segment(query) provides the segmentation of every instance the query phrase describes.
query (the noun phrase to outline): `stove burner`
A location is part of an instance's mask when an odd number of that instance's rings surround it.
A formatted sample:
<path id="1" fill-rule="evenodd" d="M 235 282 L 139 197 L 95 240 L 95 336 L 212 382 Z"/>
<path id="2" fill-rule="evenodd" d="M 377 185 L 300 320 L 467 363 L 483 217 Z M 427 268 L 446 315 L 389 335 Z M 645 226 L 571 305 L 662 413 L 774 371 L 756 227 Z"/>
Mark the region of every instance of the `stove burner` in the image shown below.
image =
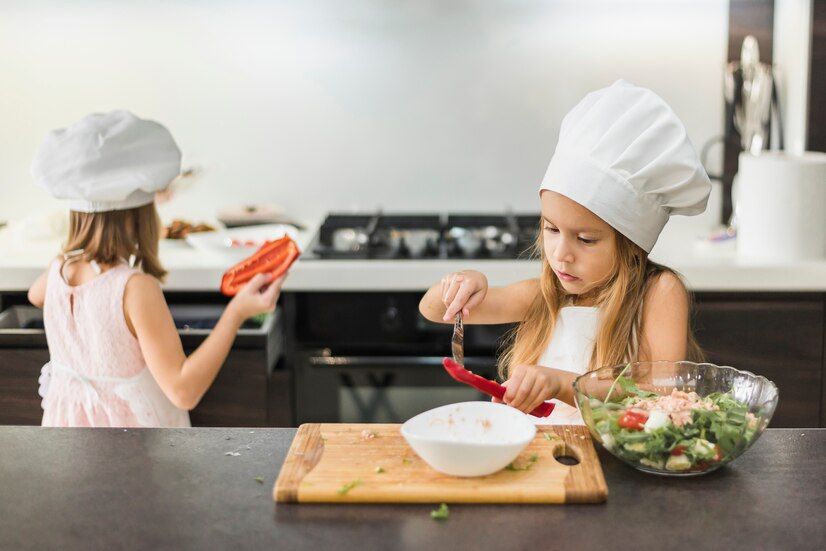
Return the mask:
<path id="1" fill-rule="evenodd" d="M 539 225 L 539 215 L 525 214 L 449 214 L 444 216 L 437 214 L 387 214 L 380 212 L 373 214 L 331 214 L 327 216 L 310 248 L 310 254 L 316 258 L 327 259 L 444 259 L 448 258 L 499 259 L 529 258 L 526 252 L 532 249 Z"/>

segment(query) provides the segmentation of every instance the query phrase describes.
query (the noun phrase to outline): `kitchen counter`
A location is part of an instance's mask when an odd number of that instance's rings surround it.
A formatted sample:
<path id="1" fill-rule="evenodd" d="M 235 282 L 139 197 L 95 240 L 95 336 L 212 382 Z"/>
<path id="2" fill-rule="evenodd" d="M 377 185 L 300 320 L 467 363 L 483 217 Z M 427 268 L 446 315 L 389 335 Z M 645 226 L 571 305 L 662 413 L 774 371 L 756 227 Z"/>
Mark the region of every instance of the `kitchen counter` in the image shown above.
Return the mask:
<path id="1" fill-rule="evenodd" d="M 447 273 L 464 269 L 478 269 L 488 276 L 491 286 L 503 285 L 523 279 L 538 277 L 541 267 L 539 261 L 523 260 L 316 260 L 308 257 L 300 260 L 294 265 L 284 287 L 284 291 L 423 291 Z M 826 260 L 777 264 L 744 261 L 737 258 L 731 244 L 695 248 L 693 232 L 677 226 L 673 231 L 664 232 L 650 258 L 678 270 L 693 291 L 748 292 L 826 292 Z M 217 291 L 222 273 L 235 262 L 219 254 L 206 254 L 192 248 L 185 243 L 164 240 L 160 246 L 161 261 L 170 274 L 164 286 L 167 291 Z M 12 243 L 7 230 L 0 230 L 0 293 L 25 291 L 43 270 L 59 249 L 59 242 Z M 308 229 L 299 235 L 299 246 L 305 248 L 317 231 L 318 223 L 306 225 Z"/>
<path id="2" fill-rule="evenodd" d="M 670 549 L 826 549 L 826 461 L 826 429 L 769 429 L 751 449 L 733 464 L 710 475 L 693 478 L 662 478 L 637 472 L 602 452 L 600 456 L 609 488 L 608 502 L 600 505 L 537 506 L 452 505 L 448 521 L 433 521 L 429 515 L 432 505 L 274 505 L 271 495 L 275 478 L 296 430 L 292 429 L 59 429 L 0 426 L 0 549 L 180 549 L 184 548 L 255 549 L 530 549 L 558 545 L 579 549 L 648 549 L 666 546 Z"/>

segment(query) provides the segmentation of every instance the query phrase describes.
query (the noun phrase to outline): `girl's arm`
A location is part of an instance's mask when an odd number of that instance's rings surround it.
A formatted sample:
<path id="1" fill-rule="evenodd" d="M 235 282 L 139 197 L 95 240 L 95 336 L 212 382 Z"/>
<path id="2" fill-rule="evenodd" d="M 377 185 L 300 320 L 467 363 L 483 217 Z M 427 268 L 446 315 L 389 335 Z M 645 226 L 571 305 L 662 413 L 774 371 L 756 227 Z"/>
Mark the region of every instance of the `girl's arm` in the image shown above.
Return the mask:
<path id="1" fill-rule="evenodd" d="M 127 323 L 138 340 L 145 361 L 152 374 L 165 394 L 176 407 L 189 410 L 196 406 L 215 378 L 227 356 L 238 331 L 245 319 L 260 313 L 273 311 L 285 276 L 271 282 L 266 275 L 256 275 L 236 296 L 227 306 L 213 330 L 205 340 L 189 357 L 185 356 L 180 338 L 158 281 L 147 274 L 137 274 L 128 280 L 124 296 L 124 311 Z"/>
<path id="2" fill-rule="evenodd" d="M 48 269 L 42 273 L 29 288 L 27 297 L 30 303 L 36 307 L 42 309 L 45 301 L 46 286 L 48 275 Z"/>
<path id="3" fill-rule="evenodd" d="M 456 314 L 462 312 L 465 323 L 480 324 L 498 324 L 519 322 L 523 319 L 531 303 L 539 291 L 538 279 L 525 280 L 500 288 L 488 288 L 486 276 L 476 271 L 468 270 L 449 274 L 429 289 L 420 301 L 419 309 L 422 315 L 430 321 L 440 323 L 453 323 Z"/>

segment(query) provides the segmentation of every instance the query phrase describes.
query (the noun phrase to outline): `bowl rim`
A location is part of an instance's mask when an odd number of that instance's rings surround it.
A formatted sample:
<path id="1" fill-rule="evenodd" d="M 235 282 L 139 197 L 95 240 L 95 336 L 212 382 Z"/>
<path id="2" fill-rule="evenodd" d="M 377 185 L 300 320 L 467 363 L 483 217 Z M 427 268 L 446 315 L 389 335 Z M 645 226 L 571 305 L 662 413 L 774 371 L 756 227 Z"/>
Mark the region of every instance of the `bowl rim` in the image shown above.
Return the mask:
<path id="1" fill-rule="evenodd" d="M 521 446 L 529 444 L 535 438 L 537 430 L 535 425 L 525 416 L 526 426 L 530 427 L 530 436 L 523 439 L 510 441 L 506 443 L 485 442 L 458 441 L 445 438 L 428 436 L 412 433 L 409 427 L 410 422 L 424 415 L 439 409 L 467 404 L 486 404 L 482 407 L 494 407 L 494 409 L 500 409 L 504 407 L 519 413 L 519 411 L 506 405 L 480 400 L 478 401 L 468 401 L 442 405 L 420 413 L 407 420 L 400 428 L 400 432 L 405 439 L 410 438 L 431 443 L 445 444 L 451 446 L 467 446 L 481 448 L 500 448 L 508 446 Z"/>
<path id="2" fill-rule="evenodd" d="M 582 393 L 580 389 L 580 381 L 597 373 L 604 370 L 613 370 L 619 368 L 626 369 L 629 365 L 632 366 L 646 364 L 689 364 L 698 367 L 707 366 L 731 371 L 748 376 L 759 381 L 763 384 L 770 386 L 774 392 L 774 397 L 764 401 L 761 405 L 771 401 L 779 402 L 779 389 L 773 381 L 762 375 L 758 375 L 752 372 L 735 368 L 731 366 L 715 364 L 708 362 L 695 362 L 687 360 L 653 360 L 649 361 L 638 361 L 609 366 L 604 366 L 585 373 L 575 378 L 572 384 L 575 394 Z"/>

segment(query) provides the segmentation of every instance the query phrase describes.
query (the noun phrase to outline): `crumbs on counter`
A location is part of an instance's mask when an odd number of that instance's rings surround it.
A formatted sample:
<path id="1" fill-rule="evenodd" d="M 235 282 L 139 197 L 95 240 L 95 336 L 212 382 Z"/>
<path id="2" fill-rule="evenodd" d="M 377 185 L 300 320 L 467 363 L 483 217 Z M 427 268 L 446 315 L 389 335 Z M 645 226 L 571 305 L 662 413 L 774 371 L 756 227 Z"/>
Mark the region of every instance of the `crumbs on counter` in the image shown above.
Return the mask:
<path id="1" fill-rule="evenodd" d="M 362 441 L 370 440 L 375 438 L 377 437 L 377 433 L 366 429 L 361 432 L 361 433 L 360 437 Z"/>

